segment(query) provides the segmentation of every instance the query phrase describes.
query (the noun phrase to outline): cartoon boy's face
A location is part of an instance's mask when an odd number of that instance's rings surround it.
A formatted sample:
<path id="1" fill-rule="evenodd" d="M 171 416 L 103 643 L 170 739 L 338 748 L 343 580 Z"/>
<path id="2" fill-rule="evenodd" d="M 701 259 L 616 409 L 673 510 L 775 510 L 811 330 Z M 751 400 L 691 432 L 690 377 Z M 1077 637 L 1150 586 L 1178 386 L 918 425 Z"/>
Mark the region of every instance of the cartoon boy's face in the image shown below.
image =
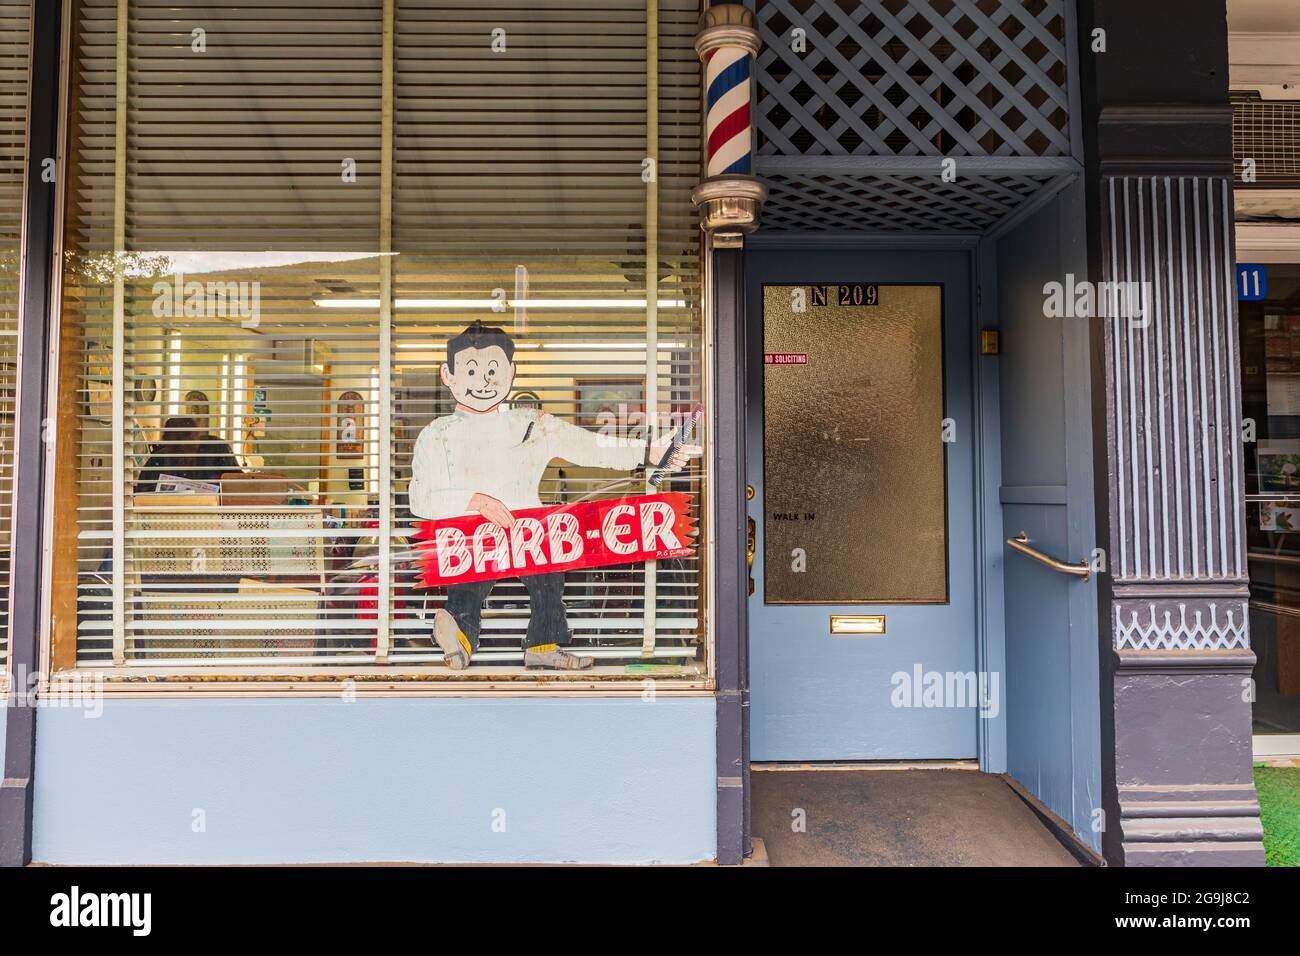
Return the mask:
<path id="1" fill-rule="evenodd" d="M 441 368 L 441 380 L 450 389 L 455 400 L 458 404 L 478 412 L 490 411 L 506 398 L 513 383 L 515 368 L 500 346 L 492 345 L 484 348 L 465 348 L 456 352 L 453 359 L 454 369 L 446 363 Z"/>

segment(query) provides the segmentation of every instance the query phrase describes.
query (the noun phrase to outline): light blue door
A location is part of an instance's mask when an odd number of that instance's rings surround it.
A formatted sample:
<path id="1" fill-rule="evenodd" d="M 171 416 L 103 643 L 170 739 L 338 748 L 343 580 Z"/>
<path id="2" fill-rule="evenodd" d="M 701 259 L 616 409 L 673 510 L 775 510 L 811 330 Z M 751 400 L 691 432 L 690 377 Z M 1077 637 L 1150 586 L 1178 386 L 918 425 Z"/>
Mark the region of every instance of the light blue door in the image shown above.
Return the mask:
<path id="1" fill-rule="evenodd" d="M 1043 287 L 1049 282 L 1087 274 L 1083 184 L 1077 183 L 998 242 L 997 312 L 1004 344 L 998 362 L 1001 409 L 1001 497 L 1004 539 L 1024 533 L 1034 548 L 1071 564 L 1092 556 L 1097 541 L 1093 497 L 1092 345 L 1087 321 L 1043 316 Z M 1064 575 L 1024 555 L 1007 550 L 1004 568 L 1007 771 L 1100 851 L 1099 820 L 1094 816 L 1102 801 L 1097 580 Z"/>
<path id="2" fill-rule="evenodd" d="M 756 250 L 746 254 L 748 374 L 747 467 L 755 544 L 749 618 L 752 760 L 770 761 L 970 758 L 976 756 L 981 685 L 976 669 L 973 421 L 971 412 L 972 324 L 968 257 L 964 253 Z"/>

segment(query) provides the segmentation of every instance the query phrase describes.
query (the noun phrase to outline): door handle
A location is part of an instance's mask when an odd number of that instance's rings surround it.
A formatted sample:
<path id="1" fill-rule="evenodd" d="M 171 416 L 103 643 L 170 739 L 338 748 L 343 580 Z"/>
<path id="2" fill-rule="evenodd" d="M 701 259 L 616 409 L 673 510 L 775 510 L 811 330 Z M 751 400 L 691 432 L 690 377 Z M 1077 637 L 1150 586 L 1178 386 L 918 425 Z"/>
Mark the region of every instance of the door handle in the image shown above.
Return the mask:
<path id="1" fill-rule="evenodd" d="M 751 517 L 747 517 L 747 565 L 749 574 L 748 581 L 748 592 L 751 596 L 755 591 L 755 583 L 752 574 L 752 567 L 756 551 L 756 521 Z"/>
<path id="2" fill-rule="evenodd" d="M 1026 532 L 1022 531 L 1016 537 L 1007 539 L 1006 543 L 1013 549 L 1061 573 L 1082 577 L 1085 583 L 1090 579 L 1090 566 L 1088 560 L 1083 560 L 1076 564 L 1065 562 L 1052 557 L 1032 547 Z"/>
<path id="3" fill-rule="evenodd" d="M 755 591 L 755 584 L 752 574 L 752 567 L 756 551 L 756 523 L 753 518 L 747 516 L 747 565 L 749 574 L 748 581 L 748 592 L 751 596 Z M 753 500 L 755 493 L 754 485 L 746 485 L 747 500 Z"/>

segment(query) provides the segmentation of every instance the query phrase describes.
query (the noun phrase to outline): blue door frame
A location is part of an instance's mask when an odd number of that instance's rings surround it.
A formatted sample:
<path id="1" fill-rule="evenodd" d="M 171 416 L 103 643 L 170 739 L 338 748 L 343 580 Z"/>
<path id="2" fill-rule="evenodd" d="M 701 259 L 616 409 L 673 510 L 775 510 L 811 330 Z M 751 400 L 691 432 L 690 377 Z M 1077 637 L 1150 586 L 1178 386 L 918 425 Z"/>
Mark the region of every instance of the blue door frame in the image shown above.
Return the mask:
<path id="1" fill-rule="evenodd" d="M 762 286 L 853 281 L 944 286 L 948 414 L 959 421 L 958 443 L 948 446 L 949 521 L 962 529 L 949 535 L 951 580 L 954 596 L 960 583 L 968 590 L 960 653 L 931 663 L 920 649 L 898 645 L 875 662 L 887 681 L 902 659 L 930 668 L 1002 673 L 1002 591 L 998 454 L 998 415 L 996 363 L 975 355 L 976 329 L 990 324 L 979 288 L 980 264 L 974 243 L 961 240 L 918 243 L 920 250 L 899 249 L 908 241 L 868 242 L 831 248 L 800 243 L 777 247 L 780 239 L 764 237 L 747 251 L 745 266 L 750 379 L 746 437 L 750 483 L 761 489 L 762 423 Z M 927 729 L 925 709 L 889 713 L 888 692 L 873 699 L 820 700 L 821 718 L 804 715 L 802 730 L 765 724 L 766 710 L 781 668 L 791 666 L 785 641 L 800 609 L 762 605 L 762 537 L 754 567 L 757 595 L 750 599 L 750 653 L 753 759 L 887 759 L 979 756 L 981 768 L 994 773 L 1005 769 L 1005 709 L 1000 699 L 986 719 L 968 709 L 964 731 Z M 851 673 L 879 654 L 879 637 L 828 637 L 825 607 L 816 606 L 819 626 L 802 637 L 803 650 L 820 656 L 808 667 L 794 659 L 810 701 L 819 700 L 814 684 L 823 683 L 821 691 L 834 694 L 837 672 Z M 873 722 L 885 732 L 874 740 L 859 732 L 839 741 L 807 731 L 819 718 L 859 728 Z M 919 609 L 892 605 L 879 608 L 898 626 Z M 756 495 L 750 515 L 761 520 L 761 495 Z M 787 697 L 781 705 L 788 713 L 797 697 Z M 850 609 L 864 614 L 877 608 L 858 607 Z M 816 677 L 820 666 L 829 685 Z M 841 690 L 854 693 L 851 680 Z M 953 404 L 960 395 L 965 409 Z"/>

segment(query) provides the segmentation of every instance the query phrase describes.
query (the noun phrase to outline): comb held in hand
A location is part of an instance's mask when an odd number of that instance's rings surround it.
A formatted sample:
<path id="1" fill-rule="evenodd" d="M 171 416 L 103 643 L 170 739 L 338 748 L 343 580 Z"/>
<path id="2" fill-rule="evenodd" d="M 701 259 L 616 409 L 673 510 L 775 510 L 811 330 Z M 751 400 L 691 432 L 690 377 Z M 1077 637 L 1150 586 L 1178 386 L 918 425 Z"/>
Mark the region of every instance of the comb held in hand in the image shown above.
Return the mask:
<path id="1" fill-rule="evenodd" d="M 684 427 L 678 431 L 669 447 L 656 465 L 653 473 L 648 480 L 649 486 L 657 489 L 662 480 L 669 474 L 668 464 L 683 444 L 694 441 L 695 435 L 702 418 L 702 408 L 696 407 Z"/>

